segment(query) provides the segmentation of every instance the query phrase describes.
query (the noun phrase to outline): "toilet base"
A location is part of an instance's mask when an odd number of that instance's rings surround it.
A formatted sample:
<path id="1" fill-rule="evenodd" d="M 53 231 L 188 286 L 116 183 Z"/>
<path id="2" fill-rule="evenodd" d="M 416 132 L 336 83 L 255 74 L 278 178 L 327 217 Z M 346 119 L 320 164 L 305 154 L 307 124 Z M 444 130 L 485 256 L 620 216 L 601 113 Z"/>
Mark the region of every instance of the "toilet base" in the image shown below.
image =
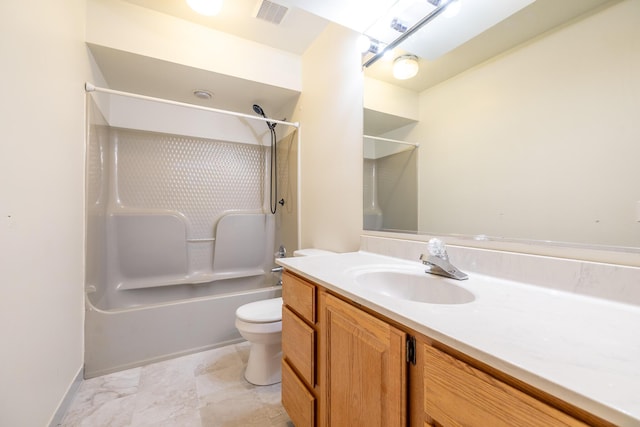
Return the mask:
<path id="1" fill-rule="evenodd" d="M 279 340 L 277 343 L 267 344 L 255 343 L 251 343 L 249 358 L 245 373 L 245 379 L 252 384 L 262 386 L 275 384 L 281 382 L 281 362 L 282 356 L 281 343 Z"/>

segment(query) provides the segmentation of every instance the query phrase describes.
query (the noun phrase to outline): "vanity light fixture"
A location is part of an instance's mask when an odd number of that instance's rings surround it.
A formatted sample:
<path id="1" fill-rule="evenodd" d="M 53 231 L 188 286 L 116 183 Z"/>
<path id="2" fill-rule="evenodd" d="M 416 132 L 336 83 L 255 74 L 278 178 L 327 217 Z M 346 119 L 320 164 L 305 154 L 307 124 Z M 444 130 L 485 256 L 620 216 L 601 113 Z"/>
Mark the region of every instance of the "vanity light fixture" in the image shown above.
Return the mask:
<path id="1" fill-rule="evenodd" d="M 207 16 L 212 16 L 216 15 L 221 11 L 222 7 L 223 0 L 186 0 L 189 7 L 199 14 Z"/>
<path id="2" fill-rule="evenodd" d="M 396 79 L 400 80 L 404 80 L 409 79 L 417 75 L 419 68 L 418 57 L 414 55 L 402 55 L 394 60 L 393 69 L 393 75 Z"/>
<path id="3" fill-rule="evenodd" d="M 386 57 L 388 54 L 392 54 L 392 50 L 386 50 L 388 45 L 375 39 L 369 37 L 364 34 L 361 34 L 357 42 L 357 47 L 362 54 L 373 53 L 371 54 L 376 55 L 384 51 L 385 53 L 385 59 L 390 59 Z"/>
<path id="4" fill-rule="evenodd" d="M 408 23 L 397 17 L 394 17 L 391 22 L 390 25 L 391 28 L 396 31 L 402 33 L 406 32 L 408 28 Z"/>

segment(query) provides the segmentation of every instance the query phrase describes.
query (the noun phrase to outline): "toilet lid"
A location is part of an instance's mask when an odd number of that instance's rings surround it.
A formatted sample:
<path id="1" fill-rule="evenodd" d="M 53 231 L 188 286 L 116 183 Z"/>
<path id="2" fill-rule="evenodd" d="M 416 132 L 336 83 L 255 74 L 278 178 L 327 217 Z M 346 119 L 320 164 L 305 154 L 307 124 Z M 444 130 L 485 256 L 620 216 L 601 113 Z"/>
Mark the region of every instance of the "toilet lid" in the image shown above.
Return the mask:
<path id="1" fill-rule="evenodd" d="M 253 302 L 243 305 L 236 310 L 236 317 L 242 321 L 254 323 L 265 323 L 281 321 L 282 319 L 282 309 L 283 301 L 281 297 L 279 298 L 275 298 Z"/>

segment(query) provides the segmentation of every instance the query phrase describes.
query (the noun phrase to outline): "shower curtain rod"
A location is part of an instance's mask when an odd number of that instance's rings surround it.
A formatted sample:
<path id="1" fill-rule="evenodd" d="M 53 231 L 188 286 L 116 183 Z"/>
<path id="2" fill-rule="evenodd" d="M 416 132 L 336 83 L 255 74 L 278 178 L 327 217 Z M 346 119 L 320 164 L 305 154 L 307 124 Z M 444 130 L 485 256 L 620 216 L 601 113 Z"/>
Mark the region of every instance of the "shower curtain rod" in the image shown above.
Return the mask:
<path id="1" fill-rule="evenodd" d="M 85 86 L 85 92 L 99 92 L 130 97 L 145 100 L 158 102 L 178 106 L 190 108 L 217 113 L 258 120 L 266 122 L 287 125 L 297 128 L 301 127 L 299 122 L 290 122 L 269 118 L 265 118 L 258 116 L 241 113 L 213 108 L 200 106 L 192 104 L 175 101 L 126 92 L 114 90 L 106 88 L 98 87 L 86 81 Z"/>
<path id="2" fill-rule="evenodd" d="M 419 143 L 415 143 L 411 142 L 398 140 L 379 137 L 376 137 L 367 135 L 363 135 L 364 138 L 366 138 L 374 140 L 390 142 L 402 144 L 406 145 L 410 145 L 415 147 L 419 147 L 420 145 Z"/>

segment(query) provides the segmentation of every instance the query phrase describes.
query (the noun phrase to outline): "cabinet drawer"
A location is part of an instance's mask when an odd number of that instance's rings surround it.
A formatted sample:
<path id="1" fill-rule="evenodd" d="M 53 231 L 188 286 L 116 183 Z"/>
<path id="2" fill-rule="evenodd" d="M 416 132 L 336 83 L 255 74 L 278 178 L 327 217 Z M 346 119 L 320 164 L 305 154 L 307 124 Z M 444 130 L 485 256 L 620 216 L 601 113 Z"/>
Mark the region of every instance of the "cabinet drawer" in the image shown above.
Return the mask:
<path id="1" fill-rule="evenodd" d="M 315 397 L 310 393 L 302 382 L 293 371 L 287 362 L 283 359 L 282 364 L 282 403 L 293 423 L 297 427 L 312 427 L 315 423 Z"/>
<path id="2" fill-rule="evenodd" d="M 316 287 L 312 284 L 286 271 L 284 271 L 282 279 L 283 283 L 282 294 L 284 303 L 310 323 L 314 324 L 316 320 L 315 305 L 315 301 Z"/>
<path id="3" fill-rule="evenodd" d="M 424 357 L 424 402 L 425 412 L 444 427 L 461 425 L 470 426 L 546 426 L 587 426 L 578 420 L 470 366 L 463 362 L 428 345 L 423 345 Z"/>
<path id="4" fill-rule="evenodd" d="M 313 387 L 315 383 L 315 331 L 287 307 L 285 306 L 282 313 L 282 347 L 284 356 L 300 374 L 310 387 Z"/>

